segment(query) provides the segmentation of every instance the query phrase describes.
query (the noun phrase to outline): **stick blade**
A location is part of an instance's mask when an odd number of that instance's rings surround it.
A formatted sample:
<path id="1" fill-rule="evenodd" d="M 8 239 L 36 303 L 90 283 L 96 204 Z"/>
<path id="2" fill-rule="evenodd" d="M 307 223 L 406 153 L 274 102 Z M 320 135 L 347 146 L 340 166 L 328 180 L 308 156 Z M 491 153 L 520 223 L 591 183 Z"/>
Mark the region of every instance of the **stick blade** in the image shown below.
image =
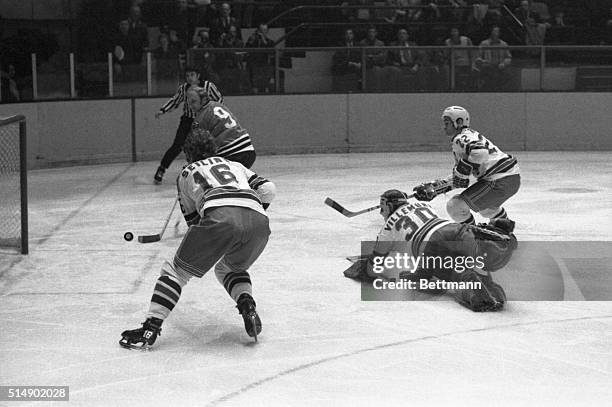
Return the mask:
<path id="1" fill-rule="evenodd" d="M 349 211 L 348 211 L 342 206 L 331 198 L 327 197 L 324 202 L 326 205 L 339 212 L 345 216 L 350 217 L 355 216 Z"/>
<path id="2" fill-rule="evenodd" d="M 138 241 L 141 243 L 147 243 L 156 242 L 161 240 L 161 236 L 158 234 L 154 234 L 156 235 L 144 235 L 138 236 Z"/>

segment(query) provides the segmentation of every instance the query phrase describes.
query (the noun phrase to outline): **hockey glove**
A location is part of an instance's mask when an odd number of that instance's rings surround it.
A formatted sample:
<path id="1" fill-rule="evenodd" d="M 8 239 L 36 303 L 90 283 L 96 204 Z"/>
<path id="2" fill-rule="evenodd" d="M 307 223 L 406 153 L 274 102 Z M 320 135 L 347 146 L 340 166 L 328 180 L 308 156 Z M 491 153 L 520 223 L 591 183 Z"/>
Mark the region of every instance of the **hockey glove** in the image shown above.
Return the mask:
<path id="1" fill-rule="evenodd" d="M 448 180 L 439 180 L 441 179 L 430 182 L 421 184 L 414 188 L 413 188 L 415 199 L 422 201 L 430 201 L 437 196 L 452 190 L 453 187 Z"/>
<path id="2" fill-rule="evenodd" d="M 470 163 L 462 159 L 456 165 L 453 170 L 453 188 L 467 188 L 469 185 L 469 176 L 471 173 L 473 168 Z"/>

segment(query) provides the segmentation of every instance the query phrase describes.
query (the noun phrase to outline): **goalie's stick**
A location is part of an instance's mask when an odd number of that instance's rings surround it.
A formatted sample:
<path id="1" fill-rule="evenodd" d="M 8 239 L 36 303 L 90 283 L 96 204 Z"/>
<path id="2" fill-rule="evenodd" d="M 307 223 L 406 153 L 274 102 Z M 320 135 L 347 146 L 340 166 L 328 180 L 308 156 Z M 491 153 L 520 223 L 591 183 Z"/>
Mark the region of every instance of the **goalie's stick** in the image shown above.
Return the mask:
<path id="1" fill-rule="evenodd" d="M 178 202 L 178 198 L 176 199 L 175 199 L 174 203 L 170 212 L 166 219 L 161 231 L 159 234 L 149 235 L 144 235 L 138 236 L 138 241 L 141 243 L 147 243 L 160 241 L 174 212 L 175 209 Z"/>
<path id="2" fill-rule="evenodd" d="M 325 204 L 329 206 L 333 209 L 339 212 L 343 215 L 347 217 L 354 217 L 380 208 L 380 204 L 372 207 L 357 211 L 351 211 L 347 209 L 337 202 L 332 199 L 327 197 L 324 202 Z M 414 194 L 410 194 L 405 198 L 410 198 L 414 197 Z"/>

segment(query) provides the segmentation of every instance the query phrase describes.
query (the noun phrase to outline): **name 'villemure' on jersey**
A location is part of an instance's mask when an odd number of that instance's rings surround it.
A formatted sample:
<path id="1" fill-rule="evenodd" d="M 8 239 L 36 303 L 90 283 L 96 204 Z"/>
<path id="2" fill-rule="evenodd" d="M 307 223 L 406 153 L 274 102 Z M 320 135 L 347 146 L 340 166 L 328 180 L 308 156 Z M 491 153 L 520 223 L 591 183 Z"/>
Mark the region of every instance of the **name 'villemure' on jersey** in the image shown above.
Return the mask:
<path id="1" fill-rule="evenodd" d="M 209 131 L 214 140 L 217 149 L 216 154 L 221 157 L 226 157 L 246 151 L 254 151 L 254 149 L 248 131 L 242 127 L 233 114 L 225 105 L 214 101 L 208 101 L 196 114 L 192 127 L 195 128 L 199 127 Z"/>
<path id="2" fill-rule="evenodd" d="M 230 161 L 220 157 L 210 157 L 190 164 L 183 169 L 177 181 L 181 209 L 185 218 L 189 224 L 203 216 L 206 209 L 223 206 L 236 206 L 249 208 L 267 216 L 262 204 L 270 201 L 266 195 L 268 191 L 264 185 L 272 183 L 237 162 Z"/>
<path id="3" fill-rule="evenodd" d="M 447 220 L 439 218 L 434 209 L 428 203 L 422 202 L 409 202 L 397 208 L 394 213 L 390 215 L 378 235 L 375 247 L 374 252 L 378 254 L 387 254 L 392 251 L 400 251 L 408 253 L 411 256 L 418 256 L 423 253 L 425 243 L 434 232 L 443 226 L 452 223 Z"/>
<path id="4" fill-rule="evenodd" d="M 456 164 L 462 159 L 474 165 L 473 166 L 472 174 L 478 179 L 493 181 L 510 175 L 519 174 L 519 167 L 516 158 L 503 152 L 489 140 L 473 129 L 465 128 L 452 139 L 452 150 Z"/>

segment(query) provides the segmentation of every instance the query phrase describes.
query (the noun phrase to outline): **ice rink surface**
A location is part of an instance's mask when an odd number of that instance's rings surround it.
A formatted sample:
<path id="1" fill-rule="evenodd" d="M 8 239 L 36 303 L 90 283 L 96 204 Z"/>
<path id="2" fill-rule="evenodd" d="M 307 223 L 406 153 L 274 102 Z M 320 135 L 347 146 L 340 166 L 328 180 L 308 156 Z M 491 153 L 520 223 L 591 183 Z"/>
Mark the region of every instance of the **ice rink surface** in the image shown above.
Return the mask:
<path id="1" fill-rule="evenodd" d="M 389 188 L 411 189 L 416 184 L 449 174 L 451 153 L 362 154 L 259 157 L 252 169 L 276 183 L 279 194 L 269 210 L 272 236 L 262 256 L 250 270 L 263 329 L 257 345 L 247 336 L 234 304 L 212 273 L 189 282 L 151 352 L 129 351 L 118 346 L 121 331 L 138 327 L 144 317 L 163 259 L 173 255 L 186 228 L 183 222 L 177 228 L 178 210 L 161 242 L 146 244 L 122 239 L 127 230 L 136 235 L 158 233 L 173 203 L 179 162 L 175 162 L 160 187 L 150 183 L 157 163 L 149 162 L 30 171 L 30 255 L 24 257 L 4 249 L 0 254 L 0 385 L 70 385 L 70 403 L 4 402 L 0 405 L 117 406 L 507 406 L 612 406 L 612 301 L 510 301 L 500 313 L 474 313 L 449 300 L 378 302 L 361 302 L 359 284 L 342 276 L 349 264 L 343 257 L 358 254 L 361 240 L 373 240 L 383 221 L 376 212 L 348 219 L 322 204 L 327 195 L 355 210 L 378 204 L 378 195 Z M 608 152 L 518 152 L 523 187 L 504 207 L 516 222 L 518 241 L 597 240 L 612 241 L 612 154 Z M 501 281 L 528 282 L 539 271 L 500 270 Z M 447 195 L 432 202 L 444 217 Z M 565 280 L 565 289 L 576 286 Z"/>

